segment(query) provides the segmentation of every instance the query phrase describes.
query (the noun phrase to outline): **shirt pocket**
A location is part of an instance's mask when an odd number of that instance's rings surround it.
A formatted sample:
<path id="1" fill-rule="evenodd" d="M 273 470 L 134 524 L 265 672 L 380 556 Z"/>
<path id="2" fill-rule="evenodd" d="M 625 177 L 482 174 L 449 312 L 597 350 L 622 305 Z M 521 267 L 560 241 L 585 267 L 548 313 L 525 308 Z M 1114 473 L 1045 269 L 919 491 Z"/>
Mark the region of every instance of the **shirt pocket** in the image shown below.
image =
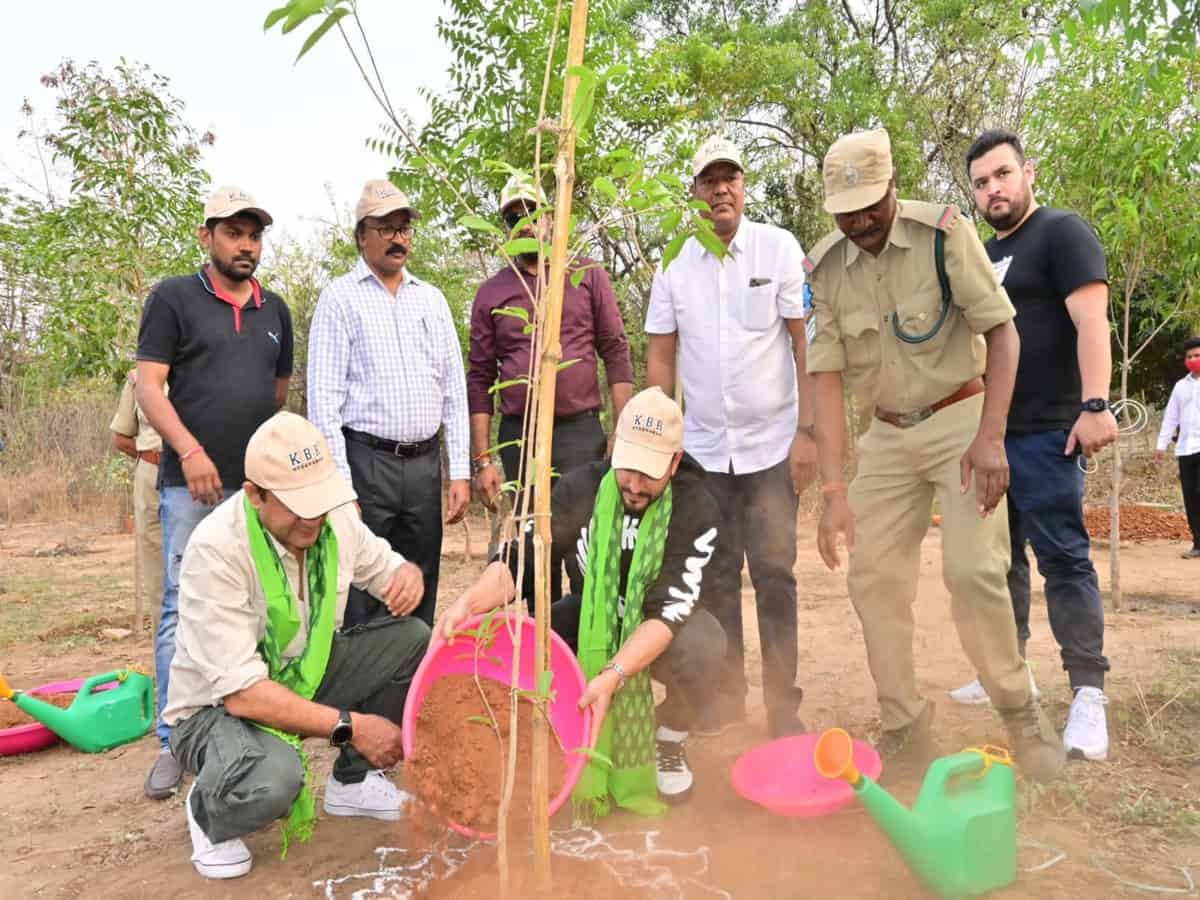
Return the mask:
<path id="1" fill-rule="evenodd" d="M 942 295 L 940 287 L 934 286 L 912 294 L 897 302 L 894 320 L 900 331 L 907 339 L 899 338 L 910 355 L 924 355 L 938 351 L 944 347 L 950 329 L 949 312 L 935 333 L 929 334 L 937 325 L 942 314 Z M 915 340 L 928 335 L 924 340 Z"/>
<path id="2" fill-rule="evenodd" d="M 878 318 L 871 312 L 856 309 L 848 311 L 840 317 L 839 324 L 841 329 L 847 369 L 852 374 L 863 374 L 879 367 L 881 356 L 879 326 Z"/>
<path id="3" fill-rule="evenodd" d="M 778 285 L 774 281 L 764 284 L 745 287 L 740 291 L 735 309 L 735 317 L 743 328 L 750 331 L 763 331 L 772 327 L 779 318 L 777 298 Z"/>

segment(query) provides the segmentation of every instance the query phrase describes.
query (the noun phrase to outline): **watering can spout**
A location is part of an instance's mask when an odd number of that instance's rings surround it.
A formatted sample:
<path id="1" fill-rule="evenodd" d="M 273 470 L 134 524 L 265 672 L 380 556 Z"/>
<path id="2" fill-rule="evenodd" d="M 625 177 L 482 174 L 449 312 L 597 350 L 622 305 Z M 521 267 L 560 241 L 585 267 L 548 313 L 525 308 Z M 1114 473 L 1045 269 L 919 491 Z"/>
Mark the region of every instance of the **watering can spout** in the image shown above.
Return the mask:
<path id="1" fill-rule="evenodd" d="M 847 732 L 839 728 L 824 731 L 814 749 L 814 762 L 819 773 L 827 778 L 842 778 L 854 788 L 856 796 L 884 831 L 914 870 L 921 874 L 927 855 L 921 851 L 926 839 L 920 820 L 912 811 L 898 801 L 886 790 L 858 771 L 853 759 L 853 740 Z"/>

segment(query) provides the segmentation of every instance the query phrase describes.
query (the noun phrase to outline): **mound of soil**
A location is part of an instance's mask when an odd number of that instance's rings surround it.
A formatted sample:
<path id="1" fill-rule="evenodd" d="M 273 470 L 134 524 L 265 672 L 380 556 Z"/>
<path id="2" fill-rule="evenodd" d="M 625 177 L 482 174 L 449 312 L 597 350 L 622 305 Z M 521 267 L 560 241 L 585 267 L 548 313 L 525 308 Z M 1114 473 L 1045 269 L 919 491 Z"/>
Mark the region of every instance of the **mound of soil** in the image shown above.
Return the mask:
<path id="1" fill-rule="evenodd" d="M 1120 536 L 1122 542 L 1142 542 L 1152 540 L 1192 540 L 1184 514 L 1178 512 L 1147 506 L 1123 503 L 1120 508 Z M 1088 506 L 1084 510 L 1086 527 L 1090 537 L 1108 540 L 1112 531 L 1109 507 Z"/>
<path id="2" fill-rule="evenodd" d="M 431 814 L 487 834 L 496 831 L 501 793 L 502 760 L 508 754 L 511 691 L 507 686 L 485 678 L 477 681 L 468 674 L 442 676 L 429 688 L 418 715 L 412 756 L 406 762 L 406 783 Z M 510 821 L 520 834 L 532 816 L 531 779 L 533 705 L 527 701 L 518 703 L 518 755 Z M 549 797 L 557 795 L 565 782 L 566 760 L 551 735 Z"/>
<path id="3" fill-rule="evenodd" d="M 624 886 L 608 866 L 601 860 L 591 861 L 555 854 L 551 858 L 553 897 L 574 900 L 648 900 L 653 895 L 643 890 Z M 447 878 L 432 882 L 419 895 L 425 900 L 495 900 L 499 897 L 498 869 L 495 847 L 484 847 L 474 854 L 466 865 Z M 523 857 L 512 861 L 510 868 L 513 898 L 536 898 L 531 858 Z"/>
<path id="4" fill-rule="evenodd" d="M 17 707 L 15 703 L 5 700 L 0 700 L 0 730 L 15 727 L 32 724 L 37 721 Z M 68 708 L 76 697 L 76 692 L 49 695 L 34 695 L 40 700 L 45 701 L 59 708 Z"/>

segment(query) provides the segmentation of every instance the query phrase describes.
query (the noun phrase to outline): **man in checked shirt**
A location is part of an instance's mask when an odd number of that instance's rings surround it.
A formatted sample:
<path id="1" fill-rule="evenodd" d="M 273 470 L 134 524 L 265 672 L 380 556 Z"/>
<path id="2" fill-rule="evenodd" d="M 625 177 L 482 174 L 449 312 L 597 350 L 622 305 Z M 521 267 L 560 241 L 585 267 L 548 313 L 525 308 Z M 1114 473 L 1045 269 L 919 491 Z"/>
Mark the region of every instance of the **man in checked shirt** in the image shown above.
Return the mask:
<path id="1" fill-rule="evenodd" d="M 368 181 L 357 204 L 355 238 L 362 258 L 349 273 L 331 282 L 321 294 L 310 328 L 308 363 L 309 419 L 326 435 L 338 469 L 358 494 L 364 524 L 422 570 L 425 596 L 413 614 L 431 625 L 436 604 L 443 524 L 440 441 L 443 427 L 448 451 L 450 484 L 444 522 L 452 525 L 464 516 L 470 495 L 466 386 L 460 346 L 443 292 L 406 270 L 413 239 L 413 222 L 420 217 L 405 195 L 387 180 Z M 346 629 L 389 614 L 385 607 L 368 594 L 352 589 L 344 622 Z"/>

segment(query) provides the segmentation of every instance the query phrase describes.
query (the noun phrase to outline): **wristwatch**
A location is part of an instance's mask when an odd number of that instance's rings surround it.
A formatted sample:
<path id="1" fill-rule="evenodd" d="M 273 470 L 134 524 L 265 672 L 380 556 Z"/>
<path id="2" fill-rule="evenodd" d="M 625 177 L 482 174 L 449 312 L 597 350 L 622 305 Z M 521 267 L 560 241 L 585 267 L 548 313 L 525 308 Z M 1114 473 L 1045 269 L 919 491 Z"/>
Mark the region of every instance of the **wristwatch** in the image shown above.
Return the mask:
<path id="1" fill-rule="evenodd" d="M 1081 410 L 1085 412 L 1098 413 L 1109 409 L 1109 405 L 1107 399 L 1099 397 L 1084 400 L 1081 405 Z"/>
<path id="2" fill-rule="evenodd" d="M 351 715 L 349 711 L 342 710 L 339 714 L 339 720 L 330 735 L 330 742 L 331 746 L 340 748 L 350 743 L 353 736 L 353 729 Z"/>
<path id="3" fill-rule="evenodd" d="M 492 458 L 487 454 L 472 458 L 471 465 L 473 474 L 477 474 L 493 464 Z"/>

